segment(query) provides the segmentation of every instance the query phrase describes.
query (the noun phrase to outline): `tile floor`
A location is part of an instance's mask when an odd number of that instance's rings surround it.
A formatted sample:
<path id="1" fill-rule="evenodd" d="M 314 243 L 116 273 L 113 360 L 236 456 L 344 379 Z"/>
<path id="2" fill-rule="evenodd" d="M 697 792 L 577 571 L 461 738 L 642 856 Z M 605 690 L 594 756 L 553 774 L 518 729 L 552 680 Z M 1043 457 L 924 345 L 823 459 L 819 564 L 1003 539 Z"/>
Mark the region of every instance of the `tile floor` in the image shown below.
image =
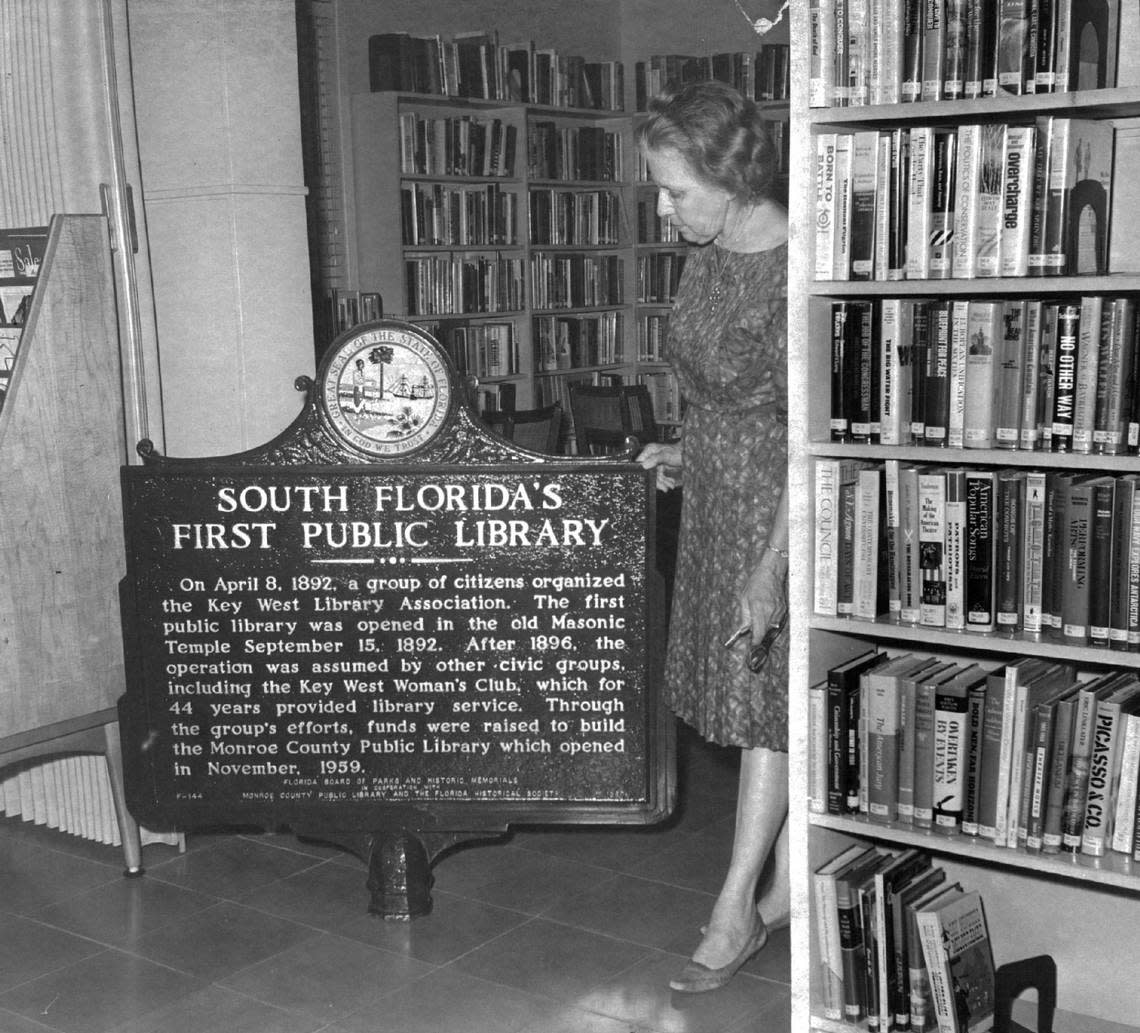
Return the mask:
<path id="1" fill-rule="evenodd" d="M 735 752 L 705 745 L 680 729 L 678 763 L 681 806 L 672 818 L 655 828 L 520 827 L 504 842 L 463 847 L 436 862 L 433 914 L 404 924 L 369 917 L 364 865 L 350 854 L 283 835 L 193 835 L 183 856 L 161 844 L 144 848 L 145 878 L 123 879 L 121 852 L 11 819 L 0 819 L 0 1033 L 662 1033 L 786 1033 L 790 1025 L 788 932 L 783 930 L 725 989 L 693 997 L 671 993 L 666 983 L 694 947 L 724 869 L 731 844 L 736 772 Z"/>

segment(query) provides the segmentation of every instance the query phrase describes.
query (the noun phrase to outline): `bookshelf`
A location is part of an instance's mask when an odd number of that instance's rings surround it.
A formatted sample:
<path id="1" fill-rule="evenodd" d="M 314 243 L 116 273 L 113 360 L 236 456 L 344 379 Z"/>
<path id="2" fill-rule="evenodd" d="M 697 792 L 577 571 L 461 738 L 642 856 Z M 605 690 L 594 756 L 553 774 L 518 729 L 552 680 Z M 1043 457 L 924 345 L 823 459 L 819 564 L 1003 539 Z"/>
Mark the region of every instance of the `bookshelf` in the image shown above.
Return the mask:
<path id="1" fill-rule="evenodd" d="M 1041 114 L 1123 121 L 1140 115 L 1140 94 L 1134 86 L 1066 93 L 843 107 L 808 107 L 810 4 L 792 4 L 792 81 L 803 86 L 792 97 L 789 305 L 790 398 L 789 475 L 792 503 L 791 603 L 794 626 L 807 633 L 793 635 L 791 695 L 791 849 L 793 860 L 793 1029 L 847 1033 L 867 1026 L 825 1017 L 812 871 L 847 845 L 861 843 L 896 850 L 914 846 L 929 852 L 948 876 L 982 892 L 997 965 L 1036 954 L 1052 954 L 1060 971 L 1057 1027 L 1076 1033 L 1134 1030 L 1140 1010 L 1140 994 L 1131 975 L 1140 959 L 1132 930 L 1140 919 L 1140 865 L 1120 854 L 1094 858 L 1072 853 L 1032 853 L 964 835 L 944 836 L 903 823 L 872 822 L 862 815 L 816 813 L 809 804 L 811 723 L 808 691 L 825 679 L 829 668 L 871 646 L 889 653 L 910 653 L 993 668 L 1026 655 L 1071 662 L 1081 676 L 1140 666 L 1140 654 L 1071 644 L 1059 636 L 961 632 L 903 623 L 885 614 L 872 621 L 814 613 L 815 463 L 820 458 L 840 458 L 999 470 L 1013 468 L 1117 474 L 1135 471 L 1135 458 L 988 449 L 958 449 L 835 442 L 830 441 L 830 385 L 820 371 L 830 367 L 831 304 L 846 299 L 1031 297 L 1052 298 L 1100 293 L 1118 295 L 1140 292 L 1140 277 L 1128 272 L 1101 276 L 879 281 L 817 281 L 814 274 L 815 140 L 820 133 L 976 122 L 1030 123 Z"/>

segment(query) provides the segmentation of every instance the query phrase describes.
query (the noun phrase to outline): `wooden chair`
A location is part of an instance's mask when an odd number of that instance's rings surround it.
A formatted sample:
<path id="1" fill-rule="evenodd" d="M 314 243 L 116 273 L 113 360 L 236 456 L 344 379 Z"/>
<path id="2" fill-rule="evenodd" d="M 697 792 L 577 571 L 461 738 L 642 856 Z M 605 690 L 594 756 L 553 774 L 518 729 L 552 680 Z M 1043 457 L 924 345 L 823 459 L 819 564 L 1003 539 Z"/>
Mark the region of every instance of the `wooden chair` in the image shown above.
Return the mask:
<path id="1" fill-rule="evenodd" d="M 483 414 L 484 422 L 491 428 L 512 442 L 530 450 L 550 454 L 558 454 L 562 412 L 559 402 L 541 408 L 505 412 L 488 411 Z"/>
<path id="2" fill-rule="evenodd" d="M 648 389 L 645 385 L 594 385 L 571 382 L 569 386 L 569 398 L 575 438 L 579 455 L 623 452 L 629 449 L 631 438 L 634 450 L 658 438 L 658 430 Z"/>

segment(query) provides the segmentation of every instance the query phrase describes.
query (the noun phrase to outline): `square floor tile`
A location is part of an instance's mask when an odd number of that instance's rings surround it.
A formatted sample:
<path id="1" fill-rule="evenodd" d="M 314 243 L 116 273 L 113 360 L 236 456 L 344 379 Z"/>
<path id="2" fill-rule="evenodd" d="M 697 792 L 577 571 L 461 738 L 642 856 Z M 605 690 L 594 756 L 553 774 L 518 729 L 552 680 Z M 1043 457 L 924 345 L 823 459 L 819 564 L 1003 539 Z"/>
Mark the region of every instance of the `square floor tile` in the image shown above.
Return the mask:
<path id="1" fill-rule="evenodd" d="M 214 898 L 184 889 L 145 876 L 141 878 L 118 878 L 37 911 L 34 916 L 45 922 L 111 946 L 126 948 L 133 946 L 145 935 L 184 920 L 214 904 Z"/>
<path id="2" fill-rule="evenodd" d="M 339 928 L 339 934 L 394 953 L 398 953 L 435 965 L 442 965 L 512 930 L 529 919 L 522 913 L 447 894 L 436 892 L 433 896 L 433 909 L 430 914 L 407 921 L 392 921 L 373 916 L 364 916 Z"/>
<path id="3" fill-rule="evenodd" d="M 576 1001 L 595 986 L 631 968 L 647 954 L 646 949 L 629 943 L 537 918 L 520 927 L 509 936 L 492 942 L 464 956 L 453 963 L 453 967 L 472 976 L 565 1001 Z"/>
<path id="4" fill-rule="evenodd" d="M 362 868 L 351 868 L 326 860 L 286 878 L 272 881 L 246 895 L 240 903 L 281 917 L 327 931 L 335 931 L 367 914 L 371 896 L 367 888 L 367 872 Z"/>
<path id="5" fill-rule="evenodd" d="M 662 883 L 624 875 L 618 875 L 572 897 L 564 898 L 548 911 L 544 917 L 580 928 L 655 948 L 669 949 L 691 928 L 698 928 L 707 918 L 712 902 L 708 895 L 692 892 Z"/>
<path id="6" fill-rule="evenodd" d="M 787 988 L 745 975 L 739 974 L 720 990 L 699 994 L 680 994 L 669 989 L 668 982 L 685 961 L 673 955 L 656 952 L 633 968 L 597 986 L 576 1000 L 579 1006 L 663 1033 L 722 1033 L 750 1013 L 766 1006 L 780 995 L 787 993 Z"/>
<path id="7" fill-rule="evenodd" d="M 101 951 L 103 947 L 91 941 L 31 920 L 16 916 L 0 917 L 0 992 L 65 967 Z"/>
<path id="8" fill-rule="evenodd" d="M 0 1006 L 64 1033 L 107 1033 L 119 1026 L 202 988 L 202 981 L 116 950 L 107 950 L 68 967 L 21 985 L 0 995 Z"/>
<path id="9" fill-rule="evenodd" d="M 166 929 L 147 936 L 132 947 L 132 951 L 154 962 L 212 981 L 222 979 L 294 946 L 322 935 L 318 930 L 230 902 L 221 902 L 179 924 L 175 934 Z"/>
<path id="10" fill-rule="evenodd" d="M 470 977 L 446 967 L 384 997 L 379 1003 L 338 1021 L 336 1028 L 341 1033 L 480 1033 L 514 1033 L 540 1015 L 550 1002 L 532 995 Z"/>
<path id="11" fill-rule="evenodd" d="M 314 1033 L 325 1028 L 324 1021 L 284 1010 L 217 986 L 211 986 L 187 996 L 173 1004 L 117 1028 L 113 1033 Z"/>
<path id="12" fill-rule="evenodd" d="M 0 899 L 0 912 L 31 915 L 42 908 L 98 886 L 107 885 L 122 879 L 121 871 L 98 862 L 36 847 L 8 835 L 6 831 L 0 837 L 0 886 L 4 887 Z"/>
<path id="13" fill-rule="evenodd" d="M 356 941 L 326 934 L 304 942 L 219 982 L 228 988 L 285 1009 L 330 1022 L 372 1005 L 385 995 L 433 971 L 433 967 L 413 959 L 375 949 Z"/>

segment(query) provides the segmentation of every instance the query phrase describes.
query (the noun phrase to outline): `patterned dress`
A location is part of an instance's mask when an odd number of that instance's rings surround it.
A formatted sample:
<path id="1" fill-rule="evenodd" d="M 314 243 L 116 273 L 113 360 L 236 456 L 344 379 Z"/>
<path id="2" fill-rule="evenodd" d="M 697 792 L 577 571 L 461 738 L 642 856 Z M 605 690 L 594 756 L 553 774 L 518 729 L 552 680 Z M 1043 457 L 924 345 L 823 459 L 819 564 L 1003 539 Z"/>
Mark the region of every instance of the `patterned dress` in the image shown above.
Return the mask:
<path id="1" fill-rule="evenodd" d="M 672 314 L 667 350 L 688 404 L 684 422 L 684 495 L 665 677 L 666 697 L 675 712 L 707 739 L 720 744 L 787 751 L 788 632 L 779 637 L 762 672 L 753 675 L 747 668 L 748 638 L 727 651 L 722 644 L 740 625 L 739 594 L 764 549 L 786 476 L 787 418 L 787 244 L 757 253 L 731 253 L 713 244 L 689 251 Z"/>

